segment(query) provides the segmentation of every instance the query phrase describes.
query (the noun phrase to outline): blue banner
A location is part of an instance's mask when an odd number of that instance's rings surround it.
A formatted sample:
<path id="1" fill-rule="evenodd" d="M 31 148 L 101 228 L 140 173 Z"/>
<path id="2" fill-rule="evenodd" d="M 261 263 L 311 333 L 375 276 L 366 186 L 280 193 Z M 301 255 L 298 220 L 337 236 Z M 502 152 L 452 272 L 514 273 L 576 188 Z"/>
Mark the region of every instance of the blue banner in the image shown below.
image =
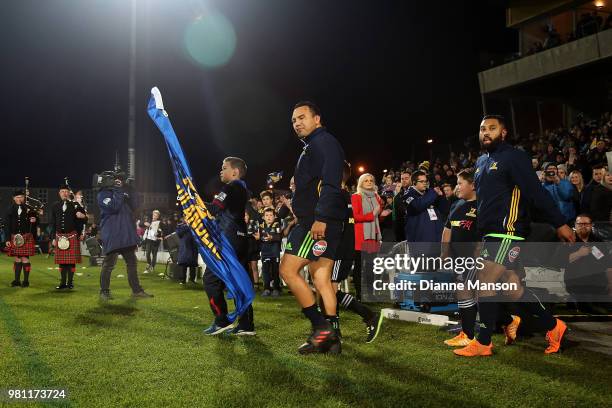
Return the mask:
<path id="1" fill-rule="evenodd" d="M 228 319 L 232 322 L 247 309 L 254 299 L 255 294 L 248 274 L 238 260 L 235 251 L 212 217 L 194 185 L 191 173 L 182 149 L 170 121 L 167 113 L 164 109 L 160 91 L 156 87 L 151 90 L 151 97 L 148 103 L 148 114 L 163 134 L 175 175 L 176 186 L 185 221 L 189 226 L 197 244 L 198 250 L 208 269 L 224 282 L 236 305 L 236 310 L 228 315 Z"/>

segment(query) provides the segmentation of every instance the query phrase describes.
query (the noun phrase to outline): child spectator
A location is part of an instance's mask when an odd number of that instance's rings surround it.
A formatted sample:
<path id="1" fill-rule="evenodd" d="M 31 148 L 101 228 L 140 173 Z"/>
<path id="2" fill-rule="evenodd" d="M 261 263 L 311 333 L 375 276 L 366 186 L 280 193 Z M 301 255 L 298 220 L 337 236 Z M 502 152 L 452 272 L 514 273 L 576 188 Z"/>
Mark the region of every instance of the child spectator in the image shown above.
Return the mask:
<path id="1" fill-rule="evenodd" d="M 278 297 L 280 294 L 279 263 L 280 259 L 281 241 L 282 237 L 280 223 L 276 218 L 276 214 L 272 208 L 266 208 L 264 211 L 264 221 L 260 224 L 258 233 L 253 236 L 261 242 L 262 273 L 264 281 L 264 291 L 261 295 L 265 297 L 269 296 Z"/>

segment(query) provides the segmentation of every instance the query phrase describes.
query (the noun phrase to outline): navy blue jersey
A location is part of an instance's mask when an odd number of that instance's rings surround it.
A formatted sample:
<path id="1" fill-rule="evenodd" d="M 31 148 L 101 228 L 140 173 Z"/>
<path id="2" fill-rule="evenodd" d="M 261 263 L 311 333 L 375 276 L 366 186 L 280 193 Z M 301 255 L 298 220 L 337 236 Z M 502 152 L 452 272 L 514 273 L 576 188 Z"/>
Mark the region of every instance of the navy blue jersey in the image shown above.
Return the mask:
<path id="1" fill-rule="evenodd" d="M 479 157 L 476 164 L 475 177 L 475 184 L 478 200 L 478 229 L 481 235 L 496 233 L 526 237 L 529 233 L 529 206 L 532 205 L 539 210 L 548 222 L 557 228 L 565 224 L 565 219 L 547 191 L 542 186 L 531 164 L 531 160 L 526 153 L 507 144 L 502 142 L 494 151 Z"/>
<path id="2" fill-rule="evenodd" d="M 259 230 L 261 246 L 261 259 L 272 258 L 279 258 L 281 249 L 282 232 L 280 223 L 276 220 L 271 224 L 267 224 L 265 221 L 259 224 Z M 270 240 L 266 241 L 263 238 L 270 237 Z"/>
<path id="3" fill-rule="evenodd" d="M 305 145 L 296 167 L 294 177 L 296 187 L 292 202 L 292 206 L 294 213 L 301 222 L 305 222 L 313 220 L 325 222 L 334 221 L 343 222 L 346 214 L 346 207 L 341 192 L 341 183 L 345 156 L 342 148 L 337 140 L 323 128 L 318 128 L 302 140 Z"/>
<path id="4" fill-rule="evenodd" d="M 216 217 L 218 223 L 222 230 L 230 239 L 237 233 L 246 233 L 246 223 L 244 219 L 245 206 L 247 201 L 248 193 L 245 182 L 241 180 L 234 180 L 222 186 L 221 191 L 215 197 L 212 203 L 209 207 L 209 211 Z"/>

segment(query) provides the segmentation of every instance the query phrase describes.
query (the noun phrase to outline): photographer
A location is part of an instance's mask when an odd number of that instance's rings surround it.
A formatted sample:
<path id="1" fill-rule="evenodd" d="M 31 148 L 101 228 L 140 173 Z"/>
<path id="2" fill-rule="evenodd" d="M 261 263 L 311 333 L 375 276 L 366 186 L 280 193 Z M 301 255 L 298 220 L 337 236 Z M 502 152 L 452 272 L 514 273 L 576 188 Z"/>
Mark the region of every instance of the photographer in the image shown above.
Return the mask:
<path id="1" fill-rule="evenodd" d="M 132 298 L 146 298 L 154 296 L 145 292 L 140 285 L 137 273 L 137 260 L 135 250 L 139 241 L 133 220 L 133 211 L 136 206 L 135 194 L 125 182 L 125 173 L 115 171 L 102 173 L 101 180 L 101 189 L 97 195 L 97 201 L 100 209 L 101 221 L 100 225 L 103 250 L 105 257 L 101 270 L 100 281 L 100 299 L 106 301 L 112 299 L 110 292 L 110 278 L 119 254 L 124 258 L 127 268 L 128 281 L 132 291 Z"/>

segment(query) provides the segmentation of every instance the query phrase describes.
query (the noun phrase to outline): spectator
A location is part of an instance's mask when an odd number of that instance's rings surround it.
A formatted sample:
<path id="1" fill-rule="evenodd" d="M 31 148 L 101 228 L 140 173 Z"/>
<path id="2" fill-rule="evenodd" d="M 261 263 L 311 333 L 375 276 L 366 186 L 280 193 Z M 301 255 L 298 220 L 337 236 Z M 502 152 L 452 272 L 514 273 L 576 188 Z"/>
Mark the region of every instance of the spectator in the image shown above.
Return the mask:
<path id="1" fill-rule="evenodd" d="M 574 219 L 576 214 L 573 202 L 573 187 L 569 181 L 564 179 L 560 179 L 557 173 L 557 168 L 555 164 L 551 163 L 545 168 L 545 181 L 543 182 L 543 186 L 550 194 L 564 216 L 568 224 Z"/>
<path id="2" fill-rule="evenodd" d="M 282 205 L 279 211 L 278 215 L 281 220 L 281 224 L 283 229 L 283 237 L 287 237 L 292 229 L 297 225 L 297 218 L 293 213 L 291 204 L 292 198 L 292 193 L 288 193 L 280 197 Z"/>
<path id="3" fill-rule="evenodd" d="M 562 164 L 558 164 L 557 167 L 557 173 L 558 177 L 562 180 L 565 180 L 567 177 L 567 169 L 566 165 Z"/>
<path id="4" fill-rule="evenodd" d="M 395 195 L 393 199 L 393 213 L 392 217 L 393 221 L 395 237 L 396 241 L 405 241 L 405 235 L 404 231 L 405 221 L 405 207 L 402 198 L 403 196 L 411 185 L 411 172 L 407 171 L 402 171 L 400 177 L 400 183 L 396 186 Z"/>
<path id="5" fill-rule="evenodd" d="M 567 264 L 564 276 L 565 288 L 575 301 L 578 310 L 589 313 L 598 312 L 596 305 L 590 302 L 595 298 L 600 297 L 604 299 L 612 294 L 612 285 L 610 269 L 610 259 L 604 246 L 596 244 L 602 240 L 593 234 L 593 221 L 589 215 L 581 214 L 576 218 L 575 231 L 576 243 L 568 247 L 563 246 L 559 248 Z"/>
<path id="6" fill-rule="evenodd" d="M 159 247 L 161 241 L 166 234 L 164 234 L 164 226 L 160 220 L 160 211 L 154 210 L 152 213 L 152 217 L 151 222 L 145 222 L 139 226 L 146 228 L 144 235 L 144 241 L 146 254 L 147 266 L 144 272 L 146 274 L 150 272 L 153 272 L 157 262 L 157 254 Z"/>
<path id="7" fill-rule="evenodd" d="M 396 241 L 392 216 L 388 216 L 380 220 L 380 225 L 382 237 L 382 242 L 394 242 Z M 392 214 L 393 206 L 393 197 L 394 192 L 389 192 L 387 191 L 382 193 L 383 205 L 383 210 L 389 210 Z"/>
<path id="8" fill-rule="evenodd" d="M 442 220 L 446 220 L 450 212 L 450 210 L 453 205 L 458 199 L 455 193 L 454 185 L 448 183 L 444 183 L 441 188 L 444 195 L 444 199 L 446 200 L 446 205 L 442 206 L 445 211 L 446 212 L 442 212 Z"/>
<path id="9" fill-rule="evenodd" d="M 596 165 L 605 164 L 607 160 L 606 153 L 606 142 L 603 140 L 599 140 L 595 142 L 595 148 L 590 151 L 587 156 L 587 160 L 588 164 L 592 166 Z"/>
<path id="10" fill-rule="evenodd" d="M 259 226 L 259 231 L 253 236 L 260 241 L 261 248 L 262 274 L 264 281 L 264 290 L 262 294 L 263 297 L 271 296 L 276 297 L 280 296 L 281 285 L 280 287 L 279 267 L 282 233 L 281 226 L 272 207 L 264 209 L 264 219 Z"/>
<path id="11" fill-rule="evenodd" d="M 266 208 L 270 208 L 274 209 L 274 196 L 272 192 L 268 190 L 267 190 L 260 192 L 260 196 L 262 203 L 262 207 L 259 211 L 260 215 L 263 220 L 263 215 L 264 211 Z"/>
<path id="12" fill-rule="evenodd" d="M 592 196 L 590 207 L 592 221 L 597 222 L 612 222 L 612 216 L 611 212 L 612 206 L 612 174 L 610 171 L 606 171 L 602 179 L 601 183 L 593 187 Z"/>
<path id="13" fill-rule="evenodd" d="M 606 170 L 604 164 L 598 164 L 592 167 L 592 178 L 590 182 L 585 186 L 584 191 L 582 195 L 582 200 L 580 204 L 581 212 L 591 213 L 591 207 L 592 196 L 593 190 L 596 185 L 600 184 L 603 179 L 603 176 Z"/>
<path id="14" fill-rule="evenodd" d="M 542 162 L 545 163 L 550 163 L 555 162 L 556 158 L 556 154 L 555 149 L 553 144 L 548 144 L 547 147 L 546 153 L 543 157 Z"/>
<path id="15" fill-rule="evenodd" d="M 404 200 L 406 207 L 406 215 L 405 234 L 407 242 L 416 242 L 439 243 L 441 240 L 441 235 L 445 220 L 442 219 L 442 214 L 449 212 L 445 207 L 447 203 L 442 192 L 439 187 L 429 188 L 428 176 L 423 172 L 418 171 L 413 174 L 413 185 L 404 196 Z M 431 249 L 436 248 L 439 252 L 439 245 L 431 245 Z M 430 250 L 429 252 L 433 255 L 435 253 Z"/>
<path id="16" fill-rule="evenodd" d="M 248 257 L 249 272 L 251 273 L 255 287 L 259 288 L 259 275 L 258 262 L 260 258 L 260 245 L 257 238 L 259 231 L 258 213 L 254 213 L 256 214 L 255 218 L 251 218 L 249 211 L 245 211 L 245 222 L 247 226 Z"/>
<path id="17" fill-rule="evenodd" d="M 566 163 L 568 171 L 577 170 L 584 171 L 586 165 L 585 160 L 581 158 L 577 149 L 575 146 L 570 146 L 568 149 L 568 159 Z"/>
<path id="18" fill-rule="evenodd" d="M 382 195 L 387 192 L 389 192 L 394 193 L 395 189 L 395 186 L 392 174 L 386 174 L 383 178 L 384 182 L 381 186 L 379 190 L 381 195 Z"/>
<path id="19" fill-rule="evenodd" d="M 390 209 L 384 209 L 384 204 L 381 198 L 376 191 L 376 186 L 374 176 L 368 173 L 364 173 L 359 177 L 357 185 L 357 192 L 351 196 L 351 201 L 355 224 L 355 249 L 354 268 L 353 275 L 357 298 L 361 300 L 361 291 L 362 251 L 369 254 L 376 253 L 379 249 L 382 238 L 382 234 L 380 226 L 380 221 L 392 213 Z"/>
<path id="20" fill-rule="evenodd" d="M 575 170 L 570 173 L 570 178 L 569 176 L 570 182 L 574 187 L 573 194 L 573 198 L 572 200 L 574 204 L 575 210 L 577 214 L 584 212 L 581 207 L 582 197 L 583 196 L 585 187 L 583 178 L 581 172 L 577 170 Z"/>
<path id="21" fill-rule="evenodd" d="M 254 221 L 258 223 L 260 220 L 260 211 L 259 211 L 263 206 L 259 197 L 252 196 L 249 200 L 246 206 L 245 210 L 248 214 L 249 215 L 249 219 Z"/>
<path id="22" fill-rule="evenodd" d="M 547 29 L 547 37 L 544 42 L 543 46 L 545 49 L 549 49 L 557 46 L 561 44 L 561 37 L 554 27 L 551 26 L 550 29 Z"/>
<path id="23" fill-rule="evenodd" d="M 178 260 L 177 264 L 181 267 L 181 284 L 185 284 L 188 280 L 193 283 L 196 282 L 198 262 L 198 252 L 196 243 L 191 232 L 191 228 L 185 223 L 180 223 L 177 227 L 176 232 L 180 240 L 178 255 Z"/>

